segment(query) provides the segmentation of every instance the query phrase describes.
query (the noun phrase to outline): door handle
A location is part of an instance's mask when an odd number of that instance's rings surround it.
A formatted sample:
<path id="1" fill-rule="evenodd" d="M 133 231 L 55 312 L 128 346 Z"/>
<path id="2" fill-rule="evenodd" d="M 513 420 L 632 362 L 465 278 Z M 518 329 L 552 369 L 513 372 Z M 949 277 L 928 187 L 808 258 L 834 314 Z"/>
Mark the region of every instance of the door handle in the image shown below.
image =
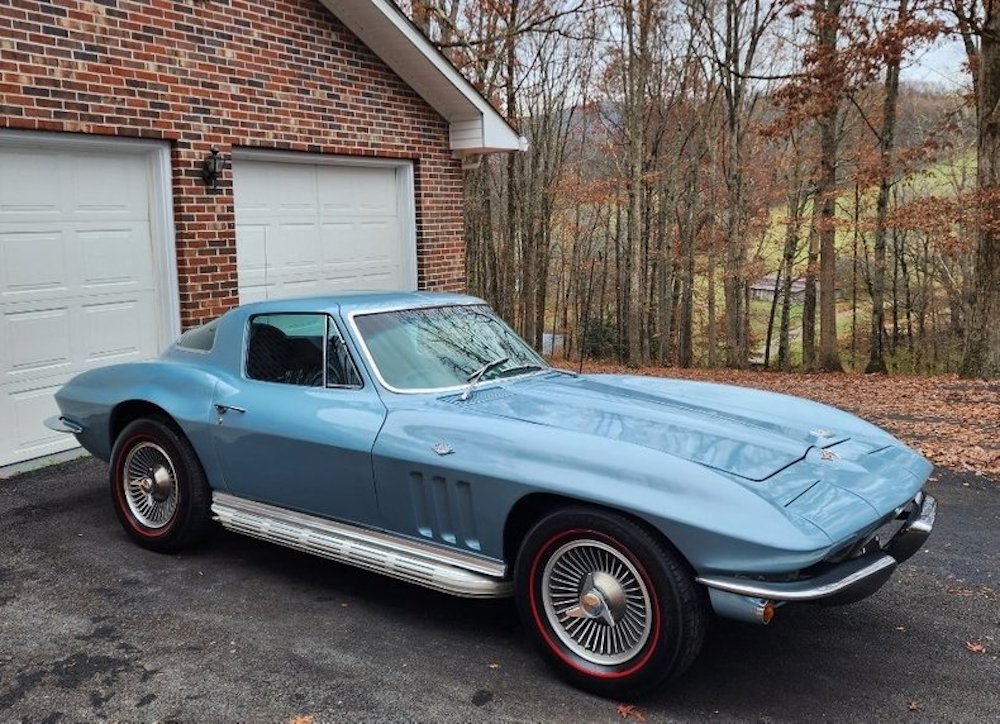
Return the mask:
<path id="1" fill-rule="evenodd" d="M 247 411 L 243 408 L 239 407 L 220 403 L 215 403 L 215 407 L 219 415 L 222 415 L 230 411 L 242 414 Z"/>

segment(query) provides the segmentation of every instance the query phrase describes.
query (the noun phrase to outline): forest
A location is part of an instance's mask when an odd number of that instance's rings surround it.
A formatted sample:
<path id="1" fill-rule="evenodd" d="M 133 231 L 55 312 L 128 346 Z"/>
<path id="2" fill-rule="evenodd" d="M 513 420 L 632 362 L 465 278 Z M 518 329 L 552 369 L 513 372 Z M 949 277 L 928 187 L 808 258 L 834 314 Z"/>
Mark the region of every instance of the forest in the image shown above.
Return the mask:
<path id="1" fill-rule="evenodd" d="M 1000 376 L 1000 12 L 990 0 L 407 0 L 402 8 L 529 141 L 526 151 L 465 159 L 468 288 L 489 301 L 535 348 L 570 361 L 605 360 L 636 368 L 644 365 L 929 374 L 947 372 L 993 380 Z M 907 71 L 943 42 L 961 49 L 965 65 L 948 83 L 909 81 Z"/>

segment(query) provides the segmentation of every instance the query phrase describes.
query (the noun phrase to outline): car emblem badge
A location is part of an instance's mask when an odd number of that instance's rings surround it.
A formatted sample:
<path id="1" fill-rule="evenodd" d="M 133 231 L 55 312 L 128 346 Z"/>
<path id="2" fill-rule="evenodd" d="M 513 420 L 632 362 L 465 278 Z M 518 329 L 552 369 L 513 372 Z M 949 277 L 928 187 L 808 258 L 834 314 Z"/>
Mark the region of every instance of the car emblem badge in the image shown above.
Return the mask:
<path id="1" fill-rule="evenodd" d="M 442 442 L 436 442 L 432 447 L 433 451 L 440 456 L 443 456 L 454 453 L 454 449 L 446 443 Z"/>
<path id="2" fill-rule="evenodd" d="M 821 460 L 828 461 L 839 459 L 839 455 L 833 451 L 824 449 L 825 450 L 821 450 L 820 455 Z"/>

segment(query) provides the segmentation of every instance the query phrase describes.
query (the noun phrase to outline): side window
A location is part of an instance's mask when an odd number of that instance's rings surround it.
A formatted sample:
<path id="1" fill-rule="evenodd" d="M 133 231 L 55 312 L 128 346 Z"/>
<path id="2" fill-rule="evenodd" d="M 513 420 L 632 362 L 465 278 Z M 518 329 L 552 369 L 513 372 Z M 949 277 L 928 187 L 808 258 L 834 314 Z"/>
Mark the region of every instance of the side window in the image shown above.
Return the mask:
<path id="1" fill-rule="evenodd" d="M 326 314 L 275 314 L 271 315 L 259 315 L 251 318 L 249 327 L 246 366 L 247 376 L 257 380 L 304 386 L 319 387 L 324 385 L 323 360 L 323 348 L 326 326 Z"/>
<path id="2" fill-rule="evenodd" d="M 344 341 L 332 319 L 328 319 L 328 331 L 326 361 L 326 383 L 328 387 L 363 387 L 363 382 Z"/>
<path id="3" fill-rule="evenodd" d="M 361 387 L 363 383 L 344 341 L 332 320 L 326 314 L 283 314 L 259 315 L 251 318 L 248 335 L 246 366 L 247 376 L 256 380 L 312 387 Z"/>

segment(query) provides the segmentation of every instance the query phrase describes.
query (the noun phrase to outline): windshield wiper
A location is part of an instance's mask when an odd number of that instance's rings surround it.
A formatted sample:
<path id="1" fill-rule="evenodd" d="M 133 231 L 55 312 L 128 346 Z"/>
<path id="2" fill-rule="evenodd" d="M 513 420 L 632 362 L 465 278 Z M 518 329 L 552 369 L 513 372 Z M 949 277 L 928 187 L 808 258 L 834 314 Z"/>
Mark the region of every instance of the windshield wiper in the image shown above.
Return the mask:
<path id="1" fill-rule="evenodd" d="M 516 374 L 541 371 L 547 368 L 537 364 L 522 364 L 500 370 L 497 376 L 504 376 L 504 377 Z"/>
<path id="2" fill-rule="evenodd" d="M 485 373 L 497 366 L 506 363 L 510 357 L 504 356 L 487 363 L 470 374 L 467 378 L 469 384 L 460 397 L 463 401 L 467 400 Z"/>

